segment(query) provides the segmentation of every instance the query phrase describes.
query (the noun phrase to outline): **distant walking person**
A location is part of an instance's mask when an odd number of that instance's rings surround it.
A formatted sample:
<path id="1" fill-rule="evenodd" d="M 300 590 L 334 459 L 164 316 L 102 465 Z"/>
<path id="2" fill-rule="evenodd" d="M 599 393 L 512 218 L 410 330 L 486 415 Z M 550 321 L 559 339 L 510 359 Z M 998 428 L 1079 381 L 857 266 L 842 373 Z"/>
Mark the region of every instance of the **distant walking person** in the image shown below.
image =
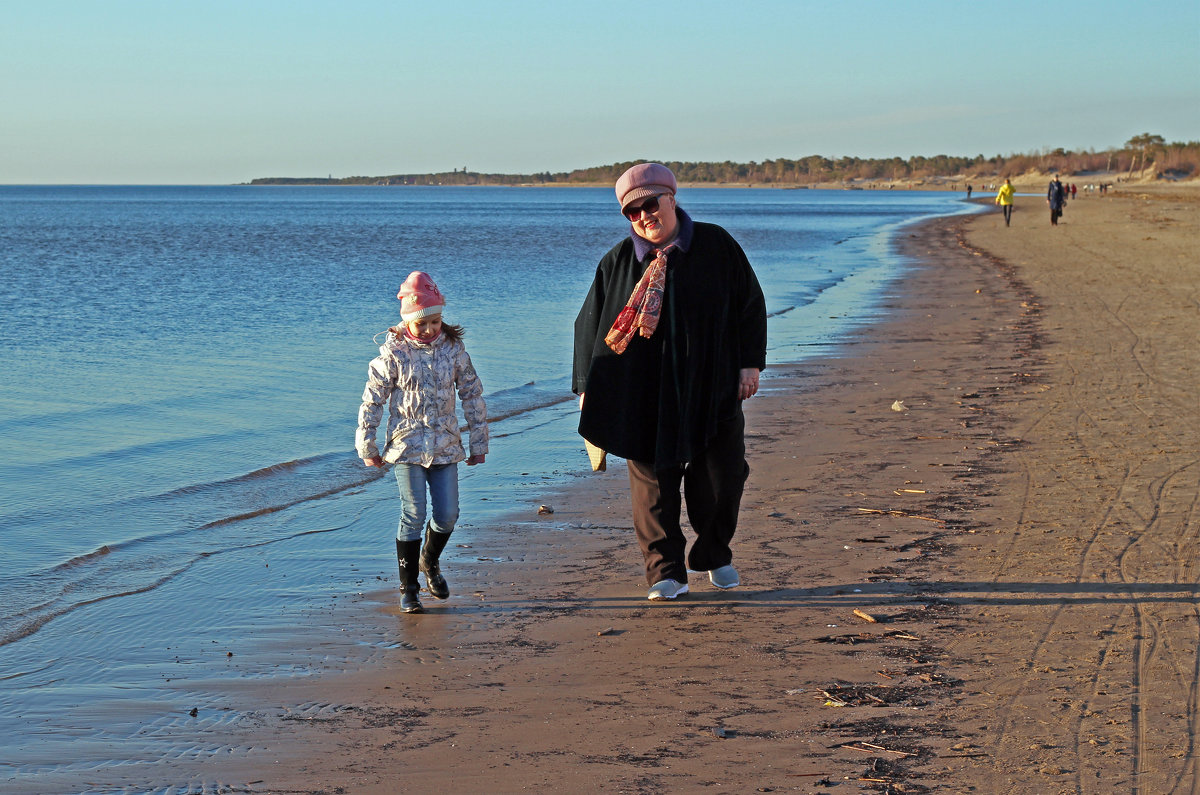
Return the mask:
<path id="1" fill-rule="evenodd" d="M 969 200 L 971 198 L 972 192 L 973 189 L 971 184 L 967 184 L 966 187 L 966 196 Z"/>
<path id="2" fill-rule="evenodd" d="M 1058 219 L 1062 214 L 1064 205 L 1066 200 L 1065 189 L 1058 176 L 1056 174 L 1048 186 L 1047 199 L 1050 211 L 1050 221 L 1052 225 L 1058 225 Z"/>
<path id="3" fill-rule="evenodd" d="M 581 398 L 580 433 L 590 444 L 627 460 L 635 534 L 643 553 L 649 600 L 671 600 L 688 592 L 688 570 L 707 573 L 711 585 L 724 590 L 741 584 L 730 547 L 749 468 L 745 458 L 743 401 L 756 394 L 766 355 L 767 325 L 764 294 L 740 245 L 720 226 L 694 221 L 676 202 L 677 179 L 665 165 L 644 162 L 627 170 L 615 183 L 616 198 L 629 225 L 626 236 L 600 260 L 592 285 L 576 320 L 573 389 Z M 680 524 L 683 500 L 696 538 L 685 559 L 686 538 Z"/>
<path id="4" fill-rule="evenodd" d="M 393 464 L 402 502 L 396 545 L 401 585 L 401 611 L 408 613 L 424 612 L 419 597 L 418 572 L 424 572 L 430 594 L 439 599 L 448 599 L 449 590 L 438 563 L 459 515 L 457 463 L 465 459 L 468 465 L 483 464 L 488 451 L 489 433 L 482 385 L 462 342 L 463 329 L 441 320 L 445 301 L 435 283 L 425 272 L 413 271 L 398 292 L 402 323 L 390 329 L 377 357 L 371 361 L 358 418 L 355 446 L 367 467 L 382 467 L 385 461 Z M 456 389 L 469 430 L 470 458 L 464 450 L 455 406 Z M 375 441 L 384 406 L 389 408 L 385 449 L 381 457 Z M 427 512 L 427 490 L 433 510 Z"/>
<path id="5" fill-rule="evenodd" d="M 1001 206 L 1006 227 L 1010 225 L 1013 206 L 1014 189 L 1009 178 L 1006 178 L 1003 185 L 999 189 L 995 198 L 995 204 Z"/>

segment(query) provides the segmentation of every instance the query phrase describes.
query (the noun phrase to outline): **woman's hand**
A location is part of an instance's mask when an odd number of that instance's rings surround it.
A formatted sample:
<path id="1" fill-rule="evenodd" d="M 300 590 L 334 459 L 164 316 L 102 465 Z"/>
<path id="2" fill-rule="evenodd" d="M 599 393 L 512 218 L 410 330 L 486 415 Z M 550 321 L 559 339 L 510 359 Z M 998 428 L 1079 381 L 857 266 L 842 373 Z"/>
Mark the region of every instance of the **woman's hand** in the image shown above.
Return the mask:
<path id="1" fill-rule="evenodd" d="M 485 463 L 485 454 L 478 454 L 476 455 L 472 455 L 466 462 L 468 466 L 473 466 L 479 464 Z"/>
<path id="2" fill-rule="evenodd" d="M 376 455 L 364 459 L 364 464 L 368 467 L 381 467 L 385 464 L 380 456 Z"/>
<path id="3" fill-rule="evenodd" d="M 760 371 L 756 368 L 745 368 L 740 370 L 738 396 L 740 400 L 745 400 L 756 394 L 759 388 L 759 379 Z"/>

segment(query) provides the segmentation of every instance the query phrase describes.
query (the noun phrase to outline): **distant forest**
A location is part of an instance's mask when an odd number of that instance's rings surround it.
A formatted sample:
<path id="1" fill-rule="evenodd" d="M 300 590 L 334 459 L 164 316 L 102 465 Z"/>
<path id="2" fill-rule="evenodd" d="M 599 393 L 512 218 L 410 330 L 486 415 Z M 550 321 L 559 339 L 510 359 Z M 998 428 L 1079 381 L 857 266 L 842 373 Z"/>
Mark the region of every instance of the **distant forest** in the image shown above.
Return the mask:
<path id="1" fill-rule="evenodd" d="M 1072 174 L 1103 173 L 1123 175 L 1129 178 L 1187 179 L 1200 176 L 1200 141 L 1168 143 L 1161 136 L 1146 133 L 1129 139 L 1123 147 L 1102 151 L 1075 152 L 1061 148 L 1030 154 L 964 157 L 944 155 L 886 159 L 847 157 L 833 159 L 817 155 L 796 159 L 780 159 L 746 163 L 722 162 L 666 162 L 681 183 L 808 185 L 857 181 L 900 182 L 942 178 L 974 179 L 1012 177 L 1031 172 Z M 349 185 L 484 185 L 611 184 L 628 168 L 640 160 L 557 173 L 493 174 L 474 172 L 465 168 L 441 173 L 335 178 L 300 178 L 282 177 L 253 179 L 252 185 L 322 184 Z"/>

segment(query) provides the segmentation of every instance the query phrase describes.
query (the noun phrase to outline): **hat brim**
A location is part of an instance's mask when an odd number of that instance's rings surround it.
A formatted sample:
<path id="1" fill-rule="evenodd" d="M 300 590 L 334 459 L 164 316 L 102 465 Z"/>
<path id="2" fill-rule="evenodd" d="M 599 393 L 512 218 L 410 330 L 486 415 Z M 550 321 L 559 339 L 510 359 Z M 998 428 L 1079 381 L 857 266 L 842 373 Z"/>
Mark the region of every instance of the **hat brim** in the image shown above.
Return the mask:
<path id="1" fill-rule="evenodd" d="M 639 199 L 651 196 L 666 194 L 674 195 L 674 191 L 670 186 L 660 185 L 648 185 L 632 189 L 624 198 L 621 204 L 622 211 L 631 204 Z"/>
<path id="2" fill-rule="evenodd" d="M 434 305 L 436 306 L 423 307 L 410 312 L 402 312 L 401 317 L 403 321 L 408 322 L 435 315 L 439 315 L 443 313 L 444 305 Z"/>

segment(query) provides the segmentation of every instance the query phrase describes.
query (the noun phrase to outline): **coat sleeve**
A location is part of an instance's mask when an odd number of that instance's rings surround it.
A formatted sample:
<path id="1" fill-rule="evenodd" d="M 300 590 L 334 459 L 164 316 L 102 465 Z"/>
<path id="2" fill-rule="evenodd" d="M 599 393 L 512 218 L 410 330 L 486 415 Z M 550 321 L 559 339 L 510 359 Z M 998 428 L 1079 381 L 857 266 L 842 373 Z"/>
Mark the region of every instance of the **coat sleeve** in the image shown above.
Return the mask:
<path id="1" fill-rule="evenodd" d="M 601 316 L 604 308 L 605 296 L 603 261 L 597 268 L 592 285 L 575 321 L 572 389 L 575 394 L 582 394 L 586 389 Z"/>
<path id="2" fill-rule="evenodd" d="M 368 376 L 358 414 L 358 421 L 355 438 L 355 447 L 360 458 L 365 459 L 380 455 L 377 444 L 377 429 L 386 406 L 395 387 L 396 377 L 391 360 L 380 355 L 372 360 L 368 367 Z"/>
<path id="3" fill-rule="evenodd" d="M 767 322 L 764 293 L 754 271 L 739 244 L 730 236 L 730 241 L 735 255 L 734 259 L 740 272 L 741 287 L 738 304 L 734 308 L 734 315 L 737 319 L 738 357 L 739 369 L 755 368 L 761 371 L 766 368 Z"/>
<path id="4" fill-rule="evenodd" d="M 483 396 L 483 386 L 464 347 L 460 346 L 456 361 L 455 376 L 459 397 L 468 426 L 470 455 L 488 454 L 489 449 L 489 430 L 485 400 Z"/>

